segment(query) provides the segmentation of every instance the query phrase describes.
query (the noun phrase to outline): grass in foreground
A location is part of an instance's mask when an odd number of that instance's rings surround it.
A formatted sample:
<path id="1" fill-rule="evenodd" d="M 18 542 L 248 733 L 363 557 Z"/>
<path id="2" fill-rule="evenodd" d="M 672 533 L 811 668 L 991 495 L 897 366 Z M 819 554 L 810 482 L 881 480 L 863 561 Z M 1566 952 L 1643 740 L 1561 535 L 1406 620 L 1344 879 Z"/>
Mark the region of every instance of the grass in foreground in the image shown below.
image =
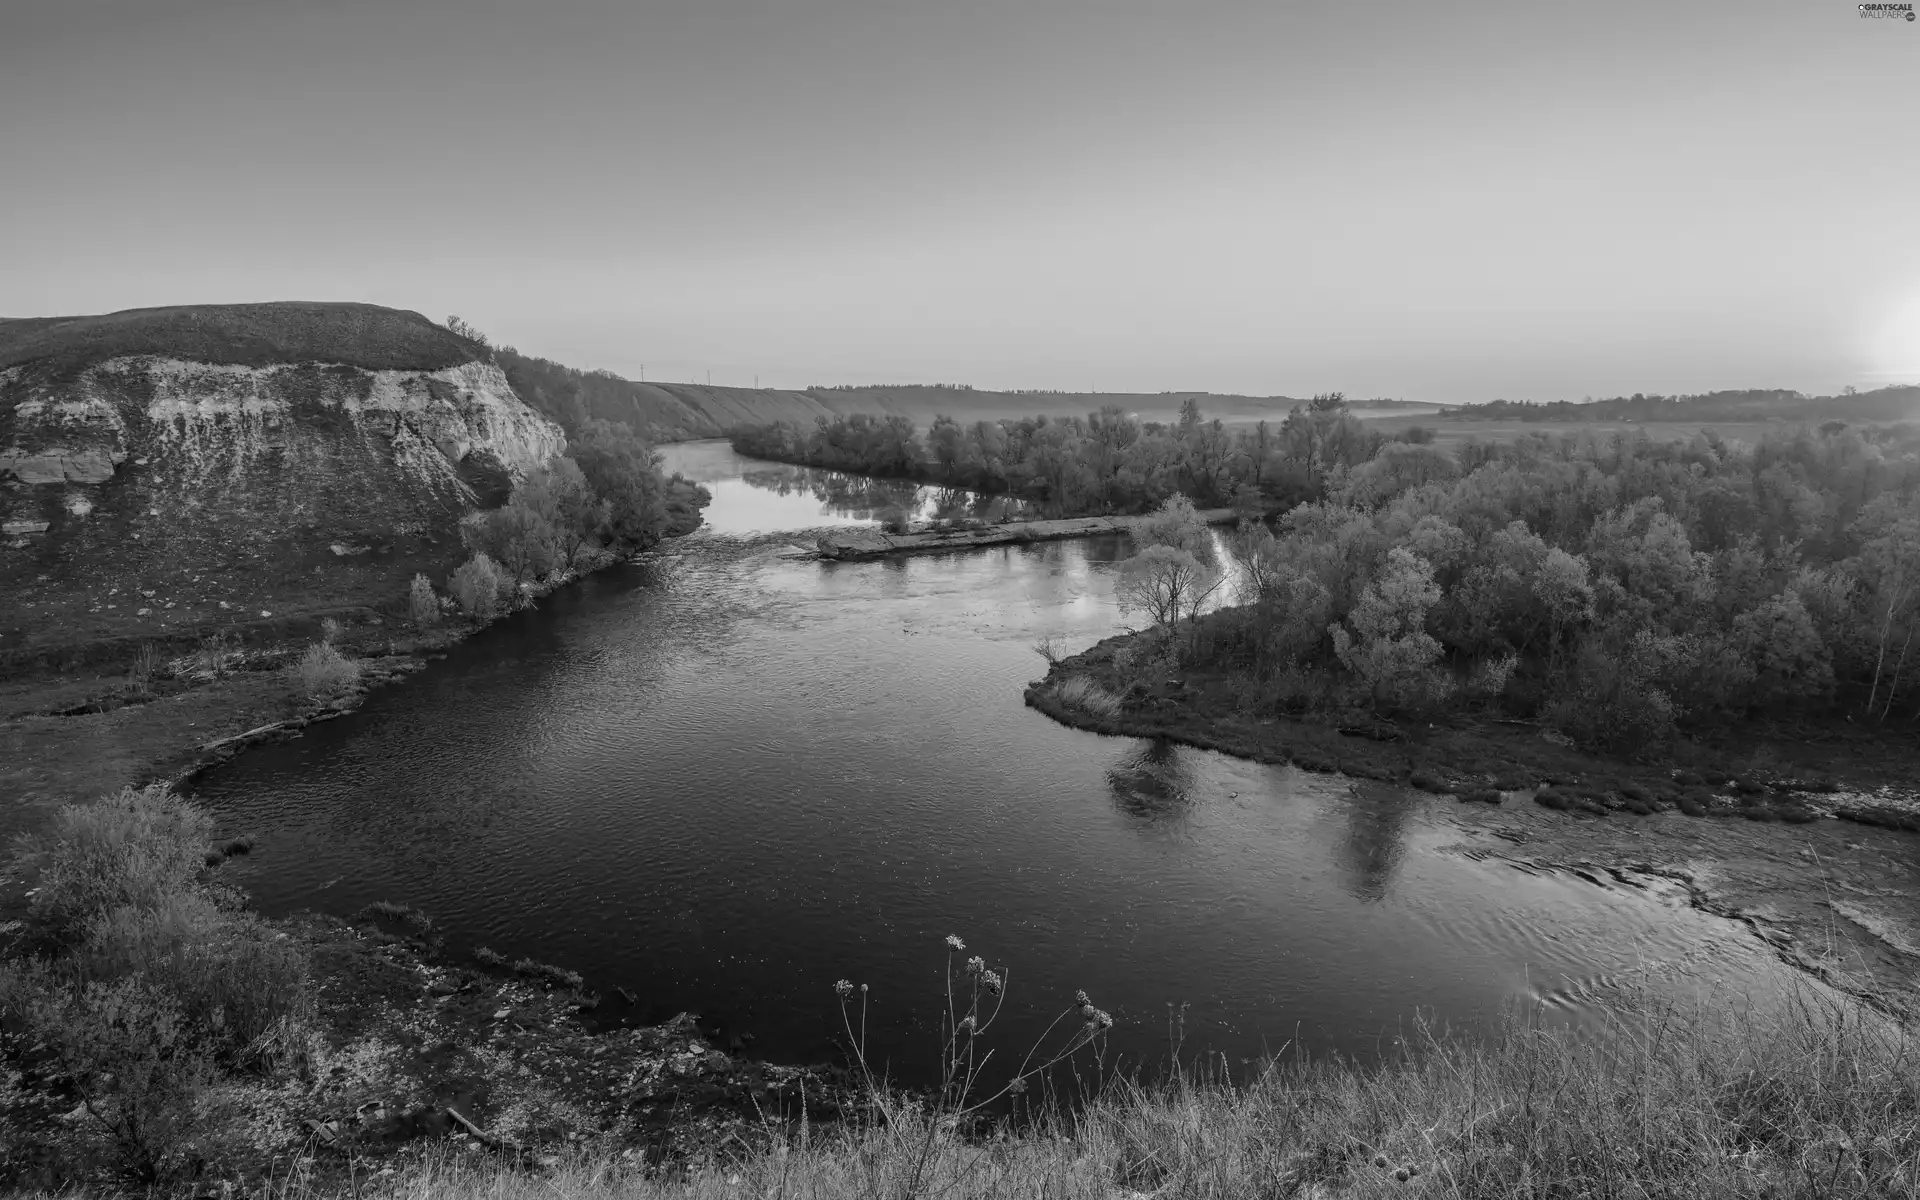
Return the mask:
<path id="1" fill-rule="evenodd" d="M 583 1151 L 528 1174 L 451 1153 L 378 1181 L 375 1192 L 417 1200 L 547 1200 L 879 1197 L 1028 1198 L 1375 1196 L 1503 1197 L 1874 1197 L 1920 1195 L 1920 1080 L 1907 1033 L 1808 992 L 1779 1017 L 1685 1023 L 1674 1014 L 1640 1015 L 1606 1039 L 1515 1023 L 1487 1044 L 1418 1034 L 1400 1058 L 1371 1069 L 1332 1060 L 1277 1062 L 1246 1086 L 1188 1076 L 1154 1087 L 1116 1085 L 1079 1114 L 1038 1118 L 1024 1133 L 968 1141 L 938 1130 L 929 1157 L 925 1111 L 903 1115 L 892 1127 L 805 1129 L 773 1137 L 769 1148 L 649 1175 L 616 1153 Z"/>

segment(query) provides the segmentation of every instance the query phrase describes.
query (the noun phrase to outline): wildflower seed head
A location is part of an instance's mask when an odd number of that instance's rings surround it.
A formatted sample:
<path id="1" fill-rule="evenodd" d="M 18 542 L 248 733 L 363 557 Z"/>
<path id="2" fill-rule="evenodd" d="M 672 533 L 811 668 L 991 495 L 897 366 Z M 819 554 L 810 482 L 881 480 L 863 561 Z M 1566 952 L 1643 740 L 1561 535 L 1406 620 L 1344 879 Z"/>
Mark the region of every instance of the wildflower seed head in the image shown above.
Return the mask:
<path id="1" fill-rule="evenodd" d="M 843 999 L 851 995 L 853 989 L 853 985 L 849 980 L 841 979 L 834 984 L 834 989 L 837 995 Z"/>
<path id="2" fill-rule="evenodd" d="M 1389 1161 L 1386 1155 L 1382 1153 L 1375 1156 L 1373 1160 L 1374 1165 L 1378 1168 L 1384 1169 L 1389 1166 Z"/>
<path id="3" fill-rule="evenodd" d="M 985 962 L 983 957 L 975 955 L 967 961 L 965 969 L 969 975 L 981 975 L 985 970 Z"/>
<path id="4" fill-rule="evenodd" d="M 997 972 L 987 970 L 982 973 L 981 982 L 982 986 L 989 994 L 996 995 L 1000 994 L 1004 986 L 1002 978 Z"/>
<path id="5" fill-rule="evenodd" d="M 1408 1181 L 1411 1176 L 1408 1168 L 1403 1166 L 1394 1171 L 1394 1177 L 1397 1181 L 1404 1182 Z"/>
<path id="6" fill-rule="evenodd" d="M 1418 1164 L 1408 1163 L 1405 1168 L 1410 1176 L 1417 1176 L 1421 1173 Z"/>
<path id="7" fill-rule="evenodd" d="M 869 989 L 869 985 L 863 982 L 859 986 L 859 991 L 863 994 L 867 993 Z"/>
<path id="8" fill-rule="evenodd" d="M 1015 1078 L 1008 1086 L 1008 1091 L 1010 1094 L 1017 1095 L 1024 1093 L 1027 1088 L 1026 1080 L 1023 1078 Z"/>
<path id="9" fill-rule="evenodd" d="M 1098 1028 L 1103 1030 L 1109 1028 L 1113 1025 L 1113 1019 L 1111 1015 L 1102 1010 L 1095 1010 L 1094 1023 Z"/>
<path id="10" fill-rule="evenodd" d="M 1098 1010 L 1089 1002 L 1083 1000 L 1079 1007 L 1079 1014 L 1083 1020 L 1091 1022 L 1094 1018 Z"/>
<path id="11" fill-rule="evenodd" d="M 1087 993 L 1083 990 L 1077 990 L 1074 997 L 1076 1005 L 1086 1006 L 1090 1004 L 1090 1000 Z"/>
<path id="12" fill-rule="evenodd" d="M 956 952 L 963 952 L 966 948 L 964 943 L 961 938 L 956 935 L 947 935 L 945 941 L 950 950 Z"/>
<path id="13" fill-rule="evenodd" d="M 960 1020 L 958 1029 L 969 1036 L 977 1030 L 977 1022 L 975 1016 L 970 1015 Z"/>

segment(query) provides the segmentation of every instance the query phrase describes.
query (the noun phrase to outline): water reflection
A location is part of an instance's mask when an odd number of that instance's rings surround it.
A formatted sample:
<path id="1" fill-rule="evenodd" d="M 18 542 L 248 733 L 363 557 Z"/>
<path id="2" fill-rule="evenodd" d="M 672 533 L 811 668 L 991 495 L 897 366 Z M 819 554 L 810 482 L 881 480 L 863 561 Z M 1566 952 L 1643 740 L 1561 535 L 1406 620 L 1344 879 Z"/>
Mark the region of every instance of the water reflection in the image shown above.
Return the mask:
<path id="1" fill-rule="evenodd" d="M 1129 816 L 1150 824 L 1162 824 L 1184 817 L 1193 805 L 1193 777 L 1177 744 L 1164 739 L 1153 739 L 1142 743 L 1106 771 L 1106 782 L 1116 805 Z"/>
<path id="2" fill-rule="evenodd" d="M 1413 818 L 1418 801 L 1417 794 L 1393 785 L 1357 781 L 1351 785 L 1351 799 L 1346 808 L 1346 829 L 1335 850 L 1348 890 L 1355 898 L 1372 904 L 1386 897 L 1404 856 L 1407 825 Z"/>
<path id="3" fill-rule="evenodd" d="M 958 522 L 970 520 L 988 523 L 1031 516 L 1031 506 L 1017 499 L 956 488 L 927 486 L 904 480 L 882 479 L 836 471 L 786 464 L 756 463 L 752 469 L 742 471 L 738 477 L 748 485 L 783 497 L 810 496 L 820 502 L 824 514 L 860 521 L 879 521 L 889 509 L 899 508 L 915 522 Z"/>

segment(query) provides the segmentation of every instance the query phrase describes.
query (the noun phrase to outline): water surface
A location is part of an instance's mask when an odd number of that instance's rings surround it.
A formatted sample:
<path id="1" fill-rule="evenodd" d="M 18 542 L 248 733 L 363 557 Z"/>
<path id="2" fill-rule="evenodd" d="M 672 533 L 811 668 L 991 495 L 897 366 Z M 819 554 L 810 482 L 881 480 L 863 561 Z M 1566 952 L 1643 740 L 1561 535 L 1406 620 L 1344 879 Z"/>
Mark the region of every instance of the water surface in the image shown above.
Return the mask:
<path id="1" fill-rule="evenodd" d="M 763 485 L 784 470 L 702 443 L 673 449 L 670 461 L 713 489 L 712 525 L 648 564 L 602 573 L 475 637 L 424 673 L 294 741 L 250 751 L 204 778 L 198 790 L 227 826 L 259 837 L 254 854 L 227 867 L 269 912 L 308 907 L 344 914 L 384 897 L 429 911 L 458 951 L 479 944 L 576 968 L 607 995 L 619 984 L 641 996 L 633 1021 L 689 1011 L 754 1039 L 753 1052 L 788 1061 L 828 1057 L 840 1026 L 831 986 L 839 977 L 872 985 L 872 1043 L 908 1079 L 926 1068 L 948 933 L 1010 969 L 1009 1041 L 1030 1037 L 1081 987 L 1115 1016 L 1114 1049 L 1138 1057 L 1164 1052 L 1167 1004 L 1186 1003 L 1187 1047 L 1242 1059 L 1288 1044 L 1366 1054 L 1406 1028 L 1418 1009 L 1454 1025 L 1479 1025 L 1517 1001 L 1572 1020 L 1595 1020 L 1624 989 L 1732 1001 L 1773 984 L 1772 960 L 1753 937 L 1657 888 L 1522 869 L 1462 852 L 1444 802 L 1383 785 L 1254 764 L 1204 751 L 1067 730 L 1021 704 L 1022 686 L 1045 671 L 1033 643 L 1050 633 L 1078 650 L 1121 626 L 1111 590 L 1119 536 L 857 564 L 782 561 L 776 551 L 812 540 L 796 530 L 867 518 L 802 481 L 781 492 Z"/>

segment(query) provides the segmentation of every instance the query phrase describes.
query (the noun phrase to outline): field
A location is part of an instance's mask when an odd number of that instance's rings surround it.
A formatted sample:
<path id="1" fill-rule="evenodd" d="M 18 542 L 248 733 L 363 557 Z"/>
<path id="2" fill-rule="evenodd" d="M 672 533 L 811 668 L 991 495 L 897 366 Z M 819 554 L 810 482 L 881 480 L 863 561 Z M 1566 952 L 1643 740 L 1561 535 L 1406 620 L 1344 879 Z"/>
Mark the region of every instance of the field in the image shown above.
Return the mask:
<path id="1" fill-rule="evenodd" d="M 1684 440 L 1703 430 L 1712 430 L 1727 439 L 1754 442 L 1768 432 L 1787 432 L 1797 427 L 1797 423 L 1782 421 L 1708 422 L 1634 422 L 1626 421 L 1560 422 L 1460 420 L 1433 415 L 1409 416 L 1396 415 L 1370 419 L 1371 426 L 1392 434 L 1416 425 L 1433 431 L 1435 445 L 1450 449 L 1472 439 L 1484 442 L 1508 442 L 1533 433 L 1556 437 L 1587 432 L 1605 438 L 1617 433 L 1632 434 L 1641 432 L 1659 441 Z"/>

